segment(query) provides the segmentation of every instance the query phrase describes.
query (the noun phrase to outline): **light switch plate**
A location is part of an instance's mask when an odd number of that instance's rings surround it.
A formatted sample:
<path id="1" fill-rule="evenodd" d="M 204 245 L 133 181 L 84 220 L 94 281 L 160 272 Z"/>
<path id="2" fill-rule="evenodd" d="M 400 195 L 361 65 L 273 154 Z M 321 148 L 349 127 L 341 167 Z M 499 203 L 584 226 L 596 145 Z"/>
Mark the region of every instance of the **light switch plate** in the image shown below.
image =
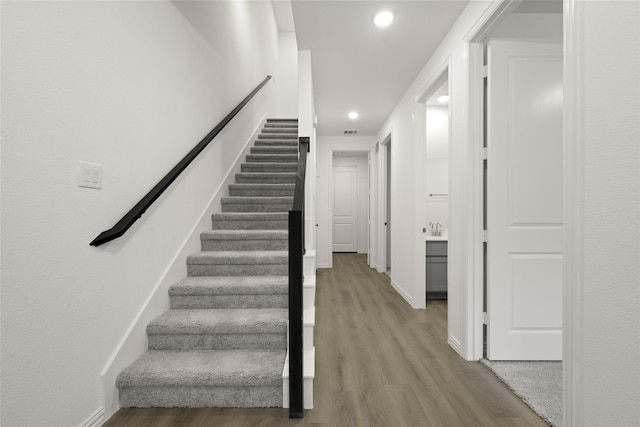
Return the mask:
<path id="1" fill-rule="evenodd" d="M 102 169 L 101 165 L 80 161 L 79 164 L 79 187 L 98 189 L 101 189 L 102 185 Z"/>

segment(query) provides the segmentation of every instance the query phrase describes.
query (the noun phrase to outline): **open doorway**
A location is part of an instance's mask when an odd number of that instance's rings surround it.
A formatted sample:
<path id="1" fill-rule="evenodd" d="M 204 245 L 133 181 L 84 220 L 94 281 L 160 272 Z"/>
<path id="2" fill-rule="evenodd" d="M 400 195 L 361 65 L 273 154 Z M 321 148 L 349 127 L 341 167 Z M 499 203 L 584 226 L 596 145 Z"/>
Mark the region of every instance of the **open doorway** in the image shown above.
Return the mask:
<path id="1" fill-rule="evenodd" d="M 377 255 L 378 261 L 378 272 L 387 274 L 391 278 L 392 258 L 392 234 L 391 230 L 392 226 L 391 221 L 392 199 L 392 137 L 390 132 L 385 139 L 377 145 L 379 161 L 379 185 L 377 213 L 377 240 L 379 251 Z"/>
<path id="2" fill-rule="evenodd" d="M 529 13 L 527 9 L 517 9 L 489 32 L 485 46 L 485 63 L 488 68 L 485 103 L 486 121 L 486 174 L 485 195 L 487 237 L 486 248 L 486 311 L 488 320 L 486 340 L 487 358 L 493 360 L 562 360 L 562 320 L 563 152 L 562 146 L 563 92 L 562 13 Z"/>
<path id="3" fill-rule="evenodd" d="M 449 206 L 449 192 L 450 120 L 448 79 L 426 100 L 426 160 L 425 169 L 426 177 L 425 222 L 427 226 L 425 239 L 426 243 L 425 281 L 427 305 L 432 300 L 447 300 L 448 292 L 447 256 L 448 252 L 448 230 L 450 221 Z"/>
<path id="4" fill-rule="evenodd" d="M 391 181 L 392 175 L 391 170 L 391 139 L 389 138 L 384 146 L 386 150 L 386 171 L 385 194 L 386 205 L 385 207 L 386 213 L 385 217 L 386 237 L 386 274 L 391 278 L 391 205 Z"/>

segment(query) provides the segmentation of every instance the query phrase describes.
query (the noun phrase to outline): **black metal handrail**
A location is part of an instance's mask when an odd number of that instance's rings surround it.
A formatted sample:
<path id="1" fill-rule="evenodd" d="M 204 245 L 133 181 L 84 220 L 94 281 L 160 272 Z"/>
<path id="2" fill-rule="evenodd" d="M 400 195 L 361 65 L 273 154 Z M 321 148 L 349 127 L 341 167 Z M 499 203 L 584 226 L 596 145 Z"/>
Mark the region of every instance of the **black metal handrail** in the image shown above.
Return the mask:
<path id="1" fill-rule="evenodd" d="M 303 259 L 305 252 L 304 222 L 305 182 L 307 154 L 310 150 L 310 137 L 299 137 L 299 157 L 292 210 L 289 211 L 289 340 L 289 384 L 290 418 L 303 418 L 303 309 Z"/>
<path id="2" fill-rule="evenodd" d="M 189 165 L 242 109 L 267 83 L 272 77 L 268 76 L 246 97 L 221 121 L 181 160 L 132 208 L 110 229 L 102 232 L 89 244 L 93 246 L 98 246 L 120 237 L 130 228 Z"/>

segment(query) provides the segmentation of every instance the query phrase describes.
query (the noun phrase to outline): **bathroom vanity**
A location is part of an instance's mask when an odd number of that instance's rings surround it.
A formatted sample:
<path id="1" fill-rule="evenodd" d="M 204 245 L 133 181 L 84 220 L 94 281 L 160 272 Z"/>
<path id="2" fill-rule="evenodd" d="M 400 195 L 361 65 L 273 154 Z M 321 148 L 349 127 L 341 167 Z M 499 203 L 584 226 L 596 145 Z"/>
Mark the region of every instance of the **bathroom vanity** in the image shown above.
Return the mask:
<path id="1" fill-rule="evenodd" d="M 447 299 L 447 250 L 448 242 L 446 236 L 427 236 L 426 241 L 426 295 L 427 299 Z"/>

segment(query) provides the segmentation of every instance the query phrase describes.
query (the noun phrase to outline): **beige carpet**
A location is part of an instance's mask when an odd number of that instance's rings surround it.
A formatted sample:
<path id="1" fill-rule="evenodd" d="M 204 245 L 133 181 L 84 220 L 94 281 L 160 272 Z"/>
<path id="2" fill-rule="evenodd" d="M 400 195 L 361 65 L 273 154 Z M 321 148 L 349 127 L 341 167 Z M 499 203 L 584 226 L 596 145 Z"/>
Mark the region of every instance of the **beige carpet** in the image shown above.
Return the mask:
<path id="1" fill-rule="evenodd" d="M 550 425 L 556 427 L 562 427 L 562 362 L 532 361 L 491 361 L 484 359 L 480 361 L 487 367 L 537 414 Z"/>

